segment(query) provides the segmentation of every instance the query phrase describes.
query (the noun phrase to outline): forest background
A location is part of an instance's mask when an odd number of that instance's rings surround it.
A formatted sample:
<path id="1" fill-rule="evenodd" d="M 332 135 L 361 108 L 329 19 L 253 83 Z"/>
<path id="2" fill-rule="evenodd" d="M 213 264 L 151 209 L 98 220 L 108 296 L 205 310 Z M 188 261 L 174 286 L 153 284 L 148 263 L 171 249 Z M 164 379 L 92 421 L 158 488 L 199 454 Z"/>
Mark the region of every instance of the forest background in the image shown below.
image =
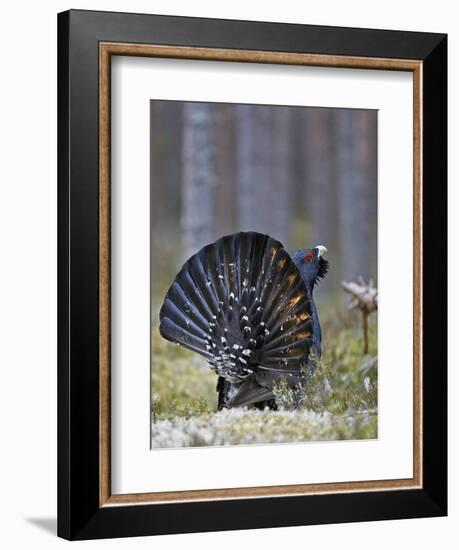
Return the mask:
<path id="1" fill-rule="evenodd" d="M 151 249 L 152 373 L 152 446 L 172 446 L 372 437 L 376 436 L 377 389 L 377 315 L 370 316 L 370 348 L 367 354 L 362 353 L 362 333 L 360 313 L 347 309 L 348 300 L 341 286 L 341 281 L 371 280 L 377 286 L 377 111 L 370 110 L 206 103 L 152 100 L 150 105 Z M 238 430 L 242 419 L 213 417 L 216 407 L 215 374 L 208 369 L 203 358 L 162 340 L 158 330 L 158 313 L 168 288 L 185 261 L 203 246 L 236 231 L 259 231 L 280 240 L 288 251 L 325 244 L 330 265 L 329 275 L 317 286 L 314 296 L 322 324 L 324 360 L 305 401 L 306 414 L 331 413 L 323 425 L 323 418 L 298 418 L 298 430 L 287 434 L 286 426 L 292 426 L 292 418 L 278 420 L 277 432 L 260 436 L 260 425 L 266 425 L 266 419 L 245 416 L 243 430 Z M 215 420 L 220 428 L 208 429 Z"/>
<path id="2" fill-rule="evenodd" d="M 320 299 L 327 301 L 341 298 L 340 282 L 361 276 L 366 279 L 377 278 L 377 111 L 367 110 L 156 101 L 151 101 L 151 247 L 153 303 L 159 306 L 172 279 L 186 259 L 205 245 L 224 235 L 240 231 L 260 231 L 280 240 L 289 251 L 321 244 L 326 246 L 331 267 L 330 275 L 318 289 Z"/>

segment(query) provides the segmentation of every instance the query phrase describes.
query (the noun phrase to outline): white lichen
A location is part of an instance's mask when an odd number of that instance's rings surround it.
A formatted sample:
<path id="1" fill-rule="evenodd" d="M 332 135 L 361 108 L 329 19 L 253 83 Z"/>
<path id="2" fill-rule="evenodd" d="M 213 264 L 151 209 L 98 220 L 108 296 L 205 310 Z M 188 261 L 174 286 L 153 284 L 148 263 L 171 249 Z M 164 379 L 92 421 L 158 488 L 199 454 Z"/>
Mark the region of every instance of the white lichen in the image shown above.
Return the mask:
<path id="1" fill-rule="evenodd" d="M 152 422 L 151 444 L 153 448 L 169 448 L 280 443 L 288 443 L 376 437 L 376 415 L 334 415 L 328 412 L 319 413 L 311 411 L 278 411 L 235 408 L 191 418 L 177 417 Z"/>

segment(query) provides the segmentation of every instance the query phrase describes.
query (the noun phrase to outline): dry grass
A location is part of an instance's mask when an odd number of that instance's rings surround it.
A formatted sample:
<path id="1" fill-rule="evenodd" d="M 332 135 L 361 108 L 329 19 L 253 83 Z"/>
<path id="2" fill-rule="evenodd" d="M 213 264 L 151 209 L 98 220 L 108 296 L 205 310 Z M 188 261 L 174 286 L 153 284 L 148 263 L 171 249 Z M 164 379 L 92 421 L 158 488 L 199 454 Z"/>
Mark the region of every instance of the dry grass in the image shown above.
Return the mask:
<path id="1" fill-rule="evenodd" d="M 308 441 L 377 438 L 377 337 L 376 316 L 371 317 L 369 338 L 370 346 L 368 355 L 363 355 L 360 319 L 355 313 L 343 312 L 341 316 L 325 317 L 322 323 L 324 342 L 328 343 L 316 371 L 302 391 L 299 408 L 292 409 L 293 399 L 287 385 L 281 383 L 276 389 L 276 398 L 280 411 L 263 411 L 242 409 L 217 412 L 216 376 L 206 365 L 205 361 L 195 354 L 165 341 L 155 332 L 153 339 L 152 413 L 152 447 L 182 447 L 186 446 L 282 443 Z"/>

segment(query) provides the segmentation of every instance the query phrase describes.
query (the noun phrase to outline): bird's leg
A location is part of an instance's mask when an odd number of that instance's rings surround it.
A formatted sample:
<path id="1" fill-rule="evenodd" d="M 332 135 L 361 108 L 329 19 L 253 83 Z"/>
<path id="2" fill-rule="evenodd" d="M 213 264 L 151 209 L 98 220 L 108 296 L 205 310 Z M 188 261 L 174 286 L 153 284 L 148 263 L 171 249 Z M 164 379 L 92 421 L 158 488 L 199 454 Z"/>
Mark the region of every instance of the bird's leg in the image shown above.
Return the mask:
<path id="1" fill-rule="evenodd" d="M 226 395 L 225 381 L 224 377 L 219 376 L 218 379 L 217 383 L 216 390 L 218 393 L 218 410 L 223 410 L 221 409 L 226 408 L 226 400 L 227 402 Z"/>

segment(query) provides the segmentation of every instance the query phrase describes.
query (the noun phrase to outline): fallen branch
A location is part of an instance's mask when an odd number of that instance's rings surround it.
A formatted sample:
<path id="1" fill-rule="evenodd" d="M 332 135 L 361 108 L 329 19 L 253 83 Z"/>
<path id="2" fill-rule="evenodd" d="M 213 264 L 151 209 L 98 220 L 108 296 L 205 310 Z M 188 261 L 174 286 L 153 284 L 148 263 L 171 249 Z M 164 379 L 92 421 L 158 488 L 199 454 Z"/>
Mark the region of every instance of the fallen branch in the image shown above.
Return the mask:
<path id="1" fill-rule="evenodd" d="M 373 281 L 370 281 L 367 285 L 361 277 L 359 283 L 351 282 L 342 282 L 342 287 L 351 297 L 351 301 L 349 305 L 349 309 L 359 309 L 362 313 L 363 326 L 364 344 L 364 354 L 368 354 L 368 316 L 378 308 L 378 291 L 373 285 Z"/>

